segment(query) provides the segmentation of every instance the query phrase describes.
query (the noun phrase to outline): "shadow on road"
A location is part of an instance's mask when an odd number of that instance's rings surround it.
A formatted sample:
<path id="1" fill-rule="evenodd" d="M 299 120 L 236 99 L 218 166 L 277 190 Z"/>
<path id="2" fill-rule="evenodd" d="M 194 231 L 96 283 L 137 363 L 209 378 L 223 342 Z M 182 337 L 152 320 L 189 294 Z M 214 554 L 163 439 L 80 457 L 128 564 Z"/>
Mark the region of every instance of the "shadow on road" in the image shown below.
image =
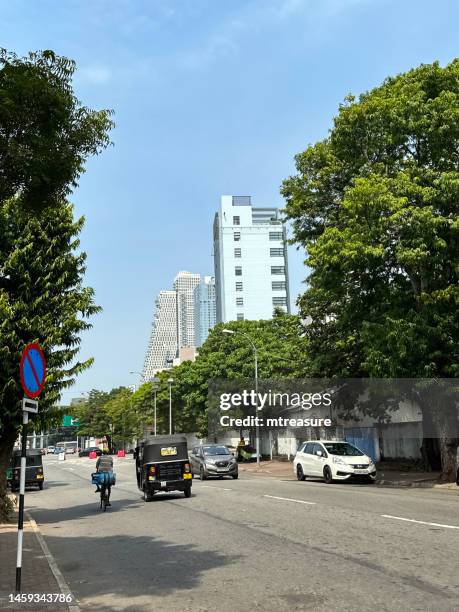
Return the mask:
<path id="1" fill-rule="evenodd" d="M 33 499 L 28 508 L 36 522 L 40 524 L 58 523 L 66 521 L 70 521 L 85 518 L 92 518 L 102 512 L 99 506 L 99 496 L 94 495 L 94 502 L 71 506 L 65 506 L 61 508 L 49 508 L 43 509 L 33 506 Z M 122 499 L 111 500 L 112 504 L 107 511 L 111 514 L 123 511 L 140 506 L 144 503 L 142 500 Z"/>
<path id="2" fill-rule="evenodd" d="M 76 597 L 90 606 L 91 611 L 101 611 L 117 609 L 143 611 L 155 609 L 152 598 L 162 597 L 175 594 L 186 597 L 187 592 L 197 586 L 204 573 L 239 561 L 240 555 L 225 554 L 191 543 L 181 544 L 155 537 L 153 520 L 151 526 L 151 536 L 110 535 L 89 537 L 47 536 L 46 541 L 51 551 L 55 554 L 59 566 Z M 118 597 L 124 601 L 120 608 L 116 605 Z"/>

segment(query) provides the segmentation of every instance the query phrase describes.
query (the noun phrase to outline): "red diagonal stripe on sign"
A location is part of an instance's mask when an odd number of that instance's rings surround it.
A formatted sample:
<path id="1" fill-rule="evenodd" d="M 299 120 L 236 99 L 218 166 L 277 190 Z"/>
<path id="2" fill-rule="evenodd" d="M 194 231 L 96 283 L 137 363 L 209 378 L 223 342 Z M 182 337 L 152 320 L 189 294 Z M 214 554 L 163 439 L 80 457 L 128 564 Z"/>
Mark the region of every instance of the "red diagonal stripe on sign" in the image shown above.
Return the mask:
<path id="1" fill-rule="evenodd" d="M 40 382 L 39 380 L 36 372 L 34 366 L 30 357 L 30 351 L 26 356 L 32 371 L 34 377 L 38 388 L 40 387 Z"/>

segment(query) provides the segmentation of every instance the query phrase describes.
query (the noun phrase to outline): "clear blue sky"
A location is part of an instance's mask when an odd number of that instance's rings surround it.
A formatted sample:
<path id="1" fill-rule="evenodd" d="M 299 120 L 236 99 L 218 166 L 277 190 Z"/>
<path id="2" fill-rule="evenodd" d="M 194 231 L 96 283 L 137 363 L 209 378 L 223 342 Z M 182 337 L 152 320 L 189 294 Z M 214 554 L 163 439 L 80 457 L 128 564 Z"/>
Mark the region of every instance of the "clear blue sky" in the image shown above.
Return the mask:
<path id="1" fill-rule="evenodd" d="M 93 319 L 94 328 L 82 338 L 81 357 L 95 356 L 95 365 L 78 379 L 75 389 L 65 399 L 94 387 L 105 389 L 138 381 L 128 371 L 141 370 L 150 330 L 154 296 L 161 289 L 170 287 L 177 270 L 212 273 L 212 221 L 221 194 L 253 195 L 255 205 L 282 205 L 278 186 L 294 169 L 293 156 L 326 134 L 338 106 L 348 92 L 358 93 L 379 84 L 385 77 L 437 59 L 444 65 L 457 54 L 459 3 L 453 0 L 101 0 L 2 1 L 0 25 L 1 45 L 20 54 L 46 47 L 77 61 L 76 91 L 83 103 L 94 108 L 114 108 L 116 125 L 113 135 L 115 146 L 87 164 L 87 171 L 72 199 L 78 213 L 87 216 L 81 243 L 88 254 L 87 283 L 95 288 L 97 301 L 105 311 Z M 300 293 L 305 275 L 302 253 L 290 250 L 292 295 Z"/>

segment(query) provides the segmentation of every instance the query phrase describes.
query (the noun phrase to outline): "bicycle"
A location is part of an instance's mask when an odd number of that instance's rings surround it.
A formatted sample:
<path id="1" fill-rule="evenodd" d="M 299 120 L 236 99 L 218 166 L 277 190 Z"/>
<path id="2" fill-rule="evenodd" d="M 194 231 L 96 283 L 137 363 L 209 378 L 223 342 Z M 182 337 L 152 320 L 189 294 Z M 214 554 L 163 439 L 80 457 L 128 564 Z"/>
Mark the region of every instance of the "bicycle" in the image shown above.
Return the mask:
<path id="1" fill-rule="evenodd" d="M 111 505 L 110 504 L 110 495 L 111 489 L 110 487 L 105 485 L 101 485 L 100 489 L 100 509 L 104 511 L 105 513 L 107 506 Z"/>

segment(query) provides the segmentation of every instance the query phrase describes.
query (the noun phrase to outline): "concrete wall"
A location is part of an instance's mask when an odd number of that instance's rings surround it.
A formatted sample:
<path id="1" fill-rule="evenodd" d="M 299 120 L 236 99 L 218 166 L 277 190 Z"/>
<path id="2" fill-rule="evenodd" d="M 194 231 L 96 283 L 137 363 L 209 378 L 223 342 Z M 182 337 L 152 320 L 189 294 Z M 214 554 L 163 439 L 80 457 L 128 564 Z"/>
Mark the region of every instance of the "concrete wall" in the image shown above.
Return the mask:
<path id="1" fill-rule="evenodd" d="M 421 459 L 420 449 L 422 442 L 422 425 L 419 421 L 415 423 L 395 423 L 382 426 L 381 429 L 382 449 L 381 447 L 382 454 L 385 459 Z"/>

